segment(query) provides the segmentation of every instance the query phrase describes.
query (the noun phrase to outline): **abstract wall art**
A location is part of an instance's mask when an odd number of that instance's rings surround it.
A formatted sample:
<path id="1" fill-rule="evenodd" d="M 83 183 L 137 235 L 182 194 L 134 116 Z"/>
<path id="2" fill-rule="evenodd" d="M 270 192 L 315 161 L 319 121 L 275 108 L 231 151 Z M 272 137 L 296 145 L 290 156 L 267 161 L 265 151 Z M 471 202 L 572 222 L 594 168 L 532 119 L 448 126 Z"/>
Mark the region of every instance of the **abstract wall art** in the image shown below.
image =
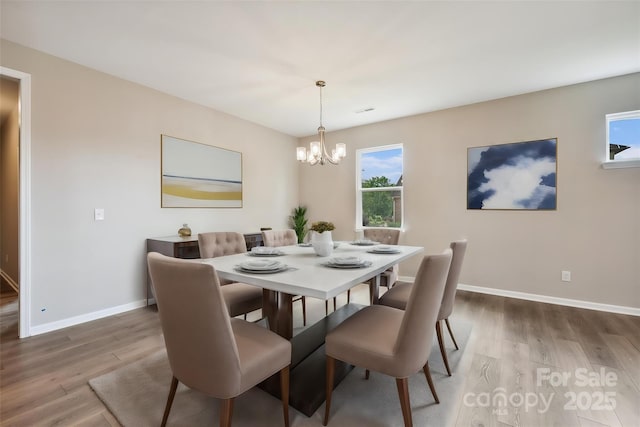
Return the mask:
<path id="1" fill-rule="evenodd" d="M 468 148 L 467 171 L 467 209 L 480 210 L 496 209 L 505 210 L 555 210 L 557 206 L 557 138 Z"/>
<path id="2" fill-rule="evenodd" d="M 208 145 L 185 140 L 161 134 L 161 207 L 202 207 L 206 208 L 221 207 L 242 207 L 242 153 Z"/>

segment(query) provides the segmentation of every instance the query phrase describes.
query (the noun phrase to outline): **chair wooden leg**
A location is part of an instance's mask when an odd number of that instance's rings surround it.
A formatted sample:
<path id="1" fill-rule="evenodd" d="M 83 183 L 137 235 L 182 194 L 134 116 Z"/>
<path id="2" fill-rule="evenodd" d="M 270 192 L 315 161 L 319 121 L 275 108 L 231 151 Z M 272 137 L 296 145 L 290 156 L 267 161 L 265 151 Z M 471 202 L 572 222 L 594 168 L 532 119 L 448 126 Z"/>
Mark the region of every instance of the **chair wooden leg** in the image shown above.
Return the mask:
<path id="1" fill-rule="evenodd" d="M 412 418 L 410 402 L 408 386 L 408 378 L 396 378 L 396 380 L 399 398 L 403 415 L 405 427 L 412 427 Z"/>
<path id="2" fill-rule="evenodd" d="M 335 370 L 335 359 L 329 356 L 326 356 L 326 391 L 325 414 L 323 424 L 325 427 L 328 423 L 328 420 L 330 412 L 331 398 L 333 389 Z"/>
<path id="3" fill-rule="evenodd" d="M 234 398 L 230 398 L 228 399 L 223 399 L 221 403 L 220 414 L 220 427 L 230 427 L 231 425 L 233 409 Z"/>
<path id="4" fill-rule="evenodd" d="M 441 354 L 447 371 L 448 375 L 451 376 L 451 371 L 448 362 L 448 360 L 445 347 L 443 341 L 441 324 L 440 320 L 436 321 L 436 327 L 437 337 L 440 349 Z"/>
<path id="5" fill-rule="evenodd" d="M 168 396 L 162 421 L 161 423 L 161 427 L 167 426 L 166 425 L 170 411 L 177 388 L 179 382 L 177 378 L 173 375 L 172 380 L 170 387 L 169 396 Z"/>
<path id="6" fill-rule="evenodd" d="M 303 319 L 303 326 L 306 326 L 306 298 L 307 297 L 303 296 L 301 298 L 302 307 Z"/>
<path id="7" fill-rule="evenodd" d="M 440 402 L 431 377 L 430 370 L 427 362 L 424 366 L 423 369 L 426 378 L 430 389 L 433 396 L 435 400 L 435 402 L 439 404 Z"/>
<path id="8" fill-rule="evenodd" d="M 284 421 L 285 427 L 289 427 L 289 387 L 290 383 L 289 378 L 290 368 L 291 367 L 287 366 L 280 371 L 281 398 L 283 407 L 283 411 Z"/>
<path id="9" fill-rule="evenodd" d="M 448 331 L 456 349 L 457 351 L 459 348 L 452 332 L 448 318 L 445 319 L 445 320 Z"/>

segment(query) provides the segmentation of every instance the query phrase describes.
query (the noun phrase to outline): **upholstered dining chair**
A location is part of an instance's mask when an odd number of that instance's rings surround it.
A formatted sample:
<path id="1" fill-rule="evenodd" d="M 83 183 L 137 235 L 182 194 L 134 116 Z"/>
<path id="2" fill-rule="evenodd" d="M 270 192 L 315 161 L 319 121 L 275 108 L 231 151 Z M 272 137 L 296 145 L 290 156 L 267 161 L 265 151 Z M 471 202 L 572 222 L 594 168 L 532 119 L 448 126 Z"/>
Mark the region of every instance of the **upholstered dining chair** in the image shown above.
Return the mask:
<path id="1" fill-rule="evenodd" d="M 453 307 L 460 274 L 467 246 L 467 240 L 454 241 L 450 244 L 453 254 L 450 270 L 447 279 L 444 293 L 441 305 L 435 326 L 440 350 L 448 375 L 452 376 L 442 334 L 442 321 L 444 320 L 456 350 L 459 348 L 452 331 L 449 321 L 449 317 L 453 311 Z M 385 305 L 401 309 L 405 309 L 410 296 L 412 285 L 407 283 L 402 283 L 395 286 L 381 297 L 379 304 Z"/>
<path id="2" fill-rule="evenodd" d="M 261 288 L 243 283 L 231 282 L 227 280 L 221 280 L 221 289 L 231 317 L 242 315 L 246 318 L 246 314 L 262 308 L 263 298 L 263 292 Z M 221 256 L 247 252 L 245 240 L 243 234 L 234 232 L 208 232 L 198 234 L 199 249 L 201 258 L 212 258 Z"/>
<path id="3" fill-rule="evenodd" d="M 298 241 L 296 232 L 292 229 L 287 229 L 283 230 L 262 230 L 263 245 L 267 247 L 274 247 L 296 245 Z M 293 298 L 292 303 L 296 301 L 301 301 L 303 318 L 303 326 L 306 326 L 306 296 L 298 296 Z"/>
<path id="4" fill-rule="evenodd" d="M 279 372 L 285 426 L 289 425 L 288 399 L 289 395 L 289 371 L 291 360 L 291 345 L 289 341 L 254 323 L 230 317 L 216 272 L 211 265 L 191 260 L 178 259 L 151 252 L 148 256 L 149 273 L 154 287 L 167 354 L 172 373 L 171 385 L 161 425 L 166 426 L 176 391 L 179 382 L 206 395 L 222 400 L 220 408 L 220 426 L 231 426 L 234 399 L 262 381 Z"/>
<path id="5" fill-rule="evenodd" d="M 433 326 L 439 310 L 452 257 L 451 249 L 446 249 L 442 254 L 425 256 L 421 262 L 406 310 L 380 305 L 367 306 L 350 317 L 327 334 L 325 342 L 327 368 L 326 373 L 326 397 L 324 425 L 328 424 L 335 371 L 335 360 L 366 368 L 368 379 L 369 370 L 377 371 L 395 378 L 405 426 L 412 427 L 412 419 L 407 378 L 422 369 L 436 403 L 440 403 L 432 381 L 428 364 L 428 358 L 431 350 L 433 334 Z"/>

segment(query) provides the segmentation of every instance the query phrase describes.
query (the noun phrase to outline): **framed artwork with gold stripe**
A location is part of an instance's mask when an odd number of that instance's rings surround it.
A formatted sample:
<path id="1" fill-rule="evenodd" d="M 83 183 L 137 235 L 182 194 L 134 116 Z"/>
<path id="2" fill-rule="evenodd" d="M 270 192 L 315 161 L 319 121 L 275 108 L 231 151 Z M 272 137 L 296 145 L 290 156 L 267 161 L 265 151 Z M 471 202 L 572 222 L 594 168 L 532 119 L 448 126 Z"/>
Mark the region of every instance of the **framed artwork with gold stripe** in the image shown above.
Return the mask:
<path id="1" fill-rule="evenodd" d="M 169 208 L 242 208 L 242 153 L 218 147 L 186 140 L 166 135 L 161 135 L 161 206 Z"/>

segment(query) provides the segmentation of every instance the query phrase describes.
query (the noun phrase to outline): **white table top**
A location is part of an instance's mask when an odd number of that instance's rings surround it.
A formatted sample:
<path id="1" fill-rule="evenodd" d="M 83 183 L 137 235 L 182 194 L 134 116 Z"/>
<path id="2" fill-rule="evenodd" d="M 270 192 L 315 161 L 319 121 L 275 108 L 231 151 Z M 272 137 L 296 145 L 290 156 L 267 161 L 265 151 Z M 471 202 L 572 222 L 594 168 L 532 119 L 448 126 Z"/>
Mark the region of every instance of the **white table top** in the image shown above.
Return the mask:
<path id="1" fill-rule="evenodd" d="M 201 262 L 213 265 L 219 277 L 239 282 L 250 284 L 271 290 L 322 299 L 330 299 L 344 292 L 354 286 L 374 277 L 393 265 L 422 252 L 425 248 L 413 246 L 396 246 L 401 252 L 394 254 L 381 254 L 367 253 L 376 246 L 356 246 L 344 241 L 338 246 L 329 257 L 320 257 L 316 255 L 312 247 L 287 246 L 278 248 L 286 255 L 277 257 L 254 257 L 247 254 L 239 254 L 200 260 Z M 279 273 L 265 274 L 252 274 L 239 271 L 235 267 L 243 261 L 265 259 L 277 260 L 292 268 Z M 356 256 L 372 262 L 371 267 L 352 269 L 339 269 L 323 266 L 332 257 L 342 256 Z"/>

